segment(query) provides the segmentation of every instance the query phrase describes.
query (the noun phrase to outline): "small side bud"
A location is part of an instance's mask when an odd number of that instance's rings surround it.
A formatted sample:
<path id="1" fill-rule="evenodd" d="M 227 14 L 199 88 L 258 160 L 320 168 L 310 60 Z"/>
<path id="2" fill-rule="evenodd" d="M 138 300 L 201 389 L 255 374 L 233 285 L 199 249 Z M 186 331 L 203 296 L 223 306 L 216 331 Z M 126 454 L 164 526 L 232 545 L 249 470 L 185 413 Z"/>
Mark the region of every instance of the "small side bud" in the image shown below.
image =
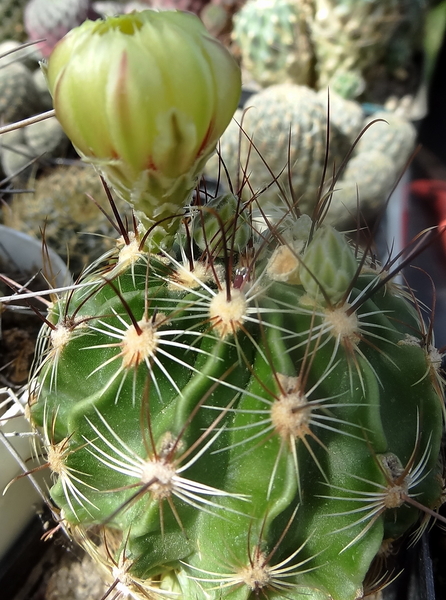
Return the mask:
<path id="1" fill-rule="evenodd" d="M 328 301 L 333 305 L 337 304 L 342 298 L 348 289 L 357 269 L 357 262 L 351 247 L 344 236 L 332 227 L 324 224 L 315 233 L 308 245 L 303 257 L 303 265 L 300 269 L 300 276 L 303 287 L 309 296 L 321 302 Z"/>

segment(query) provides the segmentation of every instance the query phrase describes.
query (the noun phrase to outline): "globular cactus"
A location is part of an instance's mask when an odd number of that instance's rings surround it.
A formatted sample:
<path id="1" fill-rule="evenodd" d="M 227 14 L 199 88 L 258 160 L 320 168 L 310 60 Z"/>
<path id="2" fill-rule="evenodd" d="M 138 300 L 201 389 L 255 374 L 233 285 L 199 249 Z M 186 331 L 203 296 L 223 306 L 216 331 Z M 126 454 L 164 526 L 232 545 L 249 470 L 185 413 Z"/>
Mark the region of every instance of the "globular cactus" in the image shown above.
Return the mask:
<path id="1" fill-rule="evenodd" d="M 422 48 L 423 25 L 427 3 L 413 0 L 249 0 L 235 16 L 233 36 L 234 41 L 241 54 L 242 65 L 256 82 L 263 86 L 278 83 L 290 82 L 305 85 L 326 91 L 327 87 L 346 98 L 360 97 L 368 101 L 384 103 L 392 95 L 414 94 L 421 82 L 421 74 L 416 65 Z"/>
<path id="2" fill-rule="evenodd" d="M 75 276 L 79 275 L 85 267 L 114 246 L 114 241 L 118 235 L 106 216 L 101 212 L 93 200 L 102 205 L 106 202 L 106 196 L 100 180 L 92 167 L 82 165 L 59 166 L 29 183 L 30 193 L 14 195 L 11 201 L 3 207 L 3 222 L 7 225 L 35 237 L 40 238 L 44 229 L 44 239 L 69 266 L 71 273 Z"/>
<path id="3" fill-rule="evenodd" d="M 86 18 L 94 18 L 98 16 L 91 6 L 91 0 L 29 0 L 24 12 L 24 24 L 26 32 L 31 40 L 36 42 L 41 39 L 36 45 L 43 57 L 47 58 L 57 42 L 69 31 L 83 22 Z"/>
<path id="4" fill-rule="evenodd" d="M 68 140 L 56 119 L 38 121 L 20 129 L 8 132 L 0 139 L 0 162 L 5 175 L 13 178 L 17 181 L 27 182 L 30 176 L 36 169 L 36 164 L 48 162 L 52 158 L 64 156 L 69 145 Z"/>
<path id="5" fill-rule="evenodd" d="M 41 106 L 38 93 L 33 80 L 32 72 L 21 62 L 12 62 L 0 69 L 0 115 L 4 122 L 13 122 L 30 116 L 40 111 Z"/>
<path id="6" fill-rule="evenodd" d="M 282 84 L 269 87 L 250 97 L 245 105 L 244 112 L 240 109 L 220 140 L 219 151 L 232 180 L 236 182 L 238 173 L 242 182 L 245 170 L 253 192 L 263 191 L 259 200 L 263 204 L 274 204 L 278 197 L 279 189 L 278 185 L 269 185 L 275 180 L 289 191 L 289 182 L 291 182 L 295 196 L 300 199 L 300 209 L 306 211 L 317 194 L 326 154 L 326 107 L 320 102 L 316 92 L 305 86 L 298 86 L 290 84 Z M 217 179 L 219 171 L 224 175 L 217 155 L 206 166 L 207 174 Z M 246 187 L 245 192 L 249 194 L 251 190 Z"/>
<path id="7" fill-rule="evenodd" d="M 311 24 L 311 34 L 314 44 L 317 61 L 318 85 L 322 88 L 333 83 L 336 90 L 336 79 L 339 73 L 355 73 L 358 78 L 358 84 L 370 67 L 384 58 L 387 45 L 401 22 L 405 20 L 403 10 L 407 0 L 364 0 L 314 0 L 314 14 Z"/>
<path id="8" fill-rule="evenodd" d="M 357 248 L 322 219 L 300 214 L 298 204 L 286 194 L 274 220 L 261 208 L 260 194 L 245 200 L 229 192 L 209 201 L 198 195 L 169 217 L 179 222 L 168 248 L 157 240 L 156 226 L 146 229 L 135 219 L 130 225 L 115 211 L 122 235 L 115 249 L 89 267 L 67 294 L 54 299 L 40 336 L 38 356 L 30 390 L 29 417 L 41 436 L 54 483 L 50 493 L 60 524 L 100 565 L 118 596 L 137 598 L 177 597 L 183 600 L 250 600 L 260 597 L 297 600 L 353 600 L 384 582 L 387 574 L 372 567 L 383 545 L 393 544 L 434 516 L 442 498 L 441 442 L 444 404 L 438 368 L 440 356 L 433 346 L 412 296 L 392 282 L 393 273 L 381 268 L 369 251 Z M 122 42 L 138 33 L 138 43 L 147 42 L 167 78 L 171 63 L 162 59 L 147 23 L 165 34 L 181 25 L 189 33 L 177 59 L 206 54 L 210 47 L 198 45 L 200 28 L 186 15 L 172 17 L 167 13 L 144 14 L 118 18 L 92 29 L 82 28 L 77 32 L 84 46 Z M 77 81 L 62 48 L 49 70 L 56 111 L 68 132 L 74 120 L 59 86 Z M 212 73 L 228 70 L 221 84 L 240 89 L 222 50 L 213 44 Z M 127 89 L 129 103 L 137 98 L 137 77 Z M 160 169 L 177 168 L 176 154 L 171 162 L 159 162 Z M 207 105 L 218 113 L 211 88 Z M 110 42 L 96 33 L 112 30 Z M 165 82 L 161 81 L 153 92 L 158 98 Z M 126 142 L 138 139 L 132 130 Z"/>
<path id="9" fill-rule="evenodd" d="M 39 54 L 32 45 L 22 44 L 15 40 L 11 39 L 6 39 L 0 43 L 0 64 L 3 69 L 7 64 L 19 62 L 22 63 L 32 71 L 35 71 L 38 67 L 38 61 L 41 59 Z M 45 90 L 48 94 L 48 89 Z"/>
<path id="10" fill-rule="evenodd" d="M 235 16 L 232 37 L 242 56 L 242 62 L 243 66 L 257 82 L 264 86 L 279 83 L 289 82 L 299 84 L 310 84 L 312 78 L 313 54 L 306 21 L 307 13 L 305 3 L 293 2 L 285 2 L 281 0 L 248 0 Z"/>
<path id="11" fill-rule="evenodd" d="M 366 118 L 360 104 L 341 97 L 334 93 L 315 92 L 307 87 L 290 84 L 281 84 L 271 86 L 251 96 L 220 139 L 219 155 L 223 160 L 226 169 L 220 168 L 218 155 L 209 161 L 206 168 L 208 175 L 222 180 L 226 184 L 225 169 L 233 180 L 248 181 L 250 185 L 244 185 L 244 196 L 262 191 L 258 201 L 265 211 L 281 205 L 283 193 L 299 201 L 299 210 L 311 215 L 320 197 L 320 191 L 325 167 L 326 191 L 332 182 L 333 169 L 337 171 L 350 154 L 352 145 L 357 142 L 349 161 L 336 178 L 332 201 L 326 217 L 329 222 L 338 226 L 351 226 L 357 217 L 358 200 L 361 211 L 369 217 L 376 216 L 384 204 L 414 147 L 416 134 L 414 126 L 402 117 L 383 111 Z M 327 134 L 330 141 L 329 154 L 326 153 Z"/>

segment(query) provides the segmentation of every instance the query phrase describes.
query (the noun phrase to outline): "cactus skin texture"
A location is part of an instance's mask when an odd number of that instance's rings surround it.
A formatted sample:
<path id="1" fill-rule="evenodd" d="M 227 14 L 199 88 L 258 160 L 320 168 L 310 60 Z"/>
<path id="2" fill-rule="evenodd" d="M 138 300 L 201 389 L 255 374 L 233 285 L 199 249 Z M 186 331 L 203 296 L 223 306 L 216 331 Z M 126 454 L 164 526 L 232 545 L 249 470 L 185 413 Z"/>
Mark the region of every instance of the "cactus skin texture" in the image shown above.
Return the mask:
<path id="1" fill-rule="evenodd" d="M 300 84 L 310 84 L 312 77 L 312 66 L 313 58 L 311 45 L 307 30 L 305 5 L 294 2 L 285 2 L 281 0 L 248 0 L 234 17 L 234 22 L 232 38 L 242 55 L 244 67 L 260 85 L 265 86 L 277 83 L 290 82 Z"/>
<path id="2" fill-rule="evenodd" d="M 385 56 L 386 48 L 401 21 L 404 21 L 403 11 L 407 0 L 392 0 L 384 2 L 380 0 L 314 0 L 314 20 L 311 25 L 313 39 L 315 44 L 318 66 L 318 85 L 324 87 L 329 84 L 339 71 L 344 72 L 357 72 L 359 78 L 372 66 Z"/>
<path id="3" fill-rule="evenodd" d="M 56 479 L 50 494 L 60 513 L 61 522 L 103 566 L 111 581 L 133 597 L 159 597 L 173 591 L 185 600 L 212 598 L 249 599 L 264 593 L 269 598 L 352 600 L 361 596 L 368 570 L 384 541 L 394 541 L 415 527 L 423 513 L 438 506 L 441 493 L 439 450 L 443 426 L 441 389 L 417 310 L 395 284 L 383 281 L 386 274 L 331 227 L 291 214 L 259 235 L 235 197 L 215 200 L 209 209 L 193 209 L 170 254 L 148 254 L 139 235 L 127 231 L 114 252 L 93 266 L 74 289 L 53 305 L 40 337 L 41 362 L 34 375 L 30 413 L 45 442 L 48 462 Z M 205 226 L 198 239 L 207 239 L 205 253 L 192 243 L 194 231 Z"/>
<path id="4" fill-rule="evenodd" d="M 82 165 L 59 166 L 29 183 L 33 193 L 28 194 L 26 203 L 23 202 L 23 195 L 16 194 L 8 205 L 3 207 L 2 216 L 4 224 L 38 238 L 42 235 L 42 223 L 44 223 L 44 237 L 49 246 L 53 248 L 69 266 L 72 274 L 77 276 L 96 259 L 115 245 L 116 231 L 91 199 L 101 204 L 107 201 L 100 179 L 91 167 Z"/>

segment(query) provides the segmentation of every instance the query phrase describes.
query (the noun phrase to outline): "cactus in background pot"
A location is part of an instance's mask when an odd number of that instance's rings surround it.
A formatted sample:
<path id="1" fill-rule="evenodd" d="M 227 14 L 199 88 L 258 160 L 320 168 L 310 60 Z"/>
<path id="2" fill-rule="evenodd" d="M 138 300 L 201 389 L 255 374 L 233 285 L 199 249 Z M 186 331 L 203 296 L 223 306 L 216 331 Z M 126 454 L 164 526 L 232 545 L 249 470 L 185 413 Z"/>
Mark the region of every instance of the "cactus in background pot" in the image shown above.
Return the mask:
<path id="1" fill-rule="evenodd" d="M 336 87 L 337 79 L 345 73 L 357 74 L 358 82 L 358 89 L 369 68 L 384 59 L 387 47 L 399 25 L 405 18 L 403 12 L 408 0 L 314 0 L 314 14 L 311 24 L 311 36 L 314 41 L 318 75 L 318 86 L 324 88 L 328 85 Z"/>
<path id="2" fill-rule="evenodd" d="M 145 203 L 134 203 L 141 220 L 129 226 L 116 214 L 122 235 L 115 249 L 89 267 L 73 289 L 53 303 L 41 333 L 37 363 L 30 389 L 30 418 L 40 433 L 55 481 L 50 494 L 61 524 L 98 562 L 118 595 L 135 598 L 177 597 L 183 600 L 245 600 L 260 597 L 297 600 L 353 600 L 374 583 L 366 579 L 383 543 L 391 543 L 417 527 L 420 517 L 435 516 L 442 494 L 440 444 L 443 427 L 443 395 L 437 370 L 438 356 L 422 326 L 417 306 L 367 252 L 357 249 L 332 227 L 300 213 L 298 205 L 285 196 L 274 217 L 261 211 L 254 221 L 256 196 L 245 202 L 236 194 L 226 193 L 208 201 L 200 195 L 191 198 L 191 185 L 230 118 L 216 110 L 226 98 L 228 112 L 240 91 L 240 77 L 201 77 L 201 64 L 217 76 L 236 67 L 190 14 L 148 12 L 75 29 L 49 60 L 48 77 L 59 119 L 83 155 L 94 162 L 126 200 L 132 177 L 140 184 L 140 172 L 129 159 L 146 152 L 142 139 L 150 127 L 157 127 L 150 150 L 150 213 L 144 218 Z M 146 81 L 130 64 L 133 43 L 142 41 L 153 18 L 163 43 L 149 45 L 150 69 L 170 83 L 175 75 L 189 103 L 206 104 L 206 125 L 191 105 L 188 120 L 175 119 L 180 147 L 179 166 L 171 155 L 172 119 L 179 98 L 163 94 L 148 124 L 141 104 L 132 101 Z M 110 32 L 123 34 L 119 46 L 120 71 L 109 63 L 111 81 L 100 64 L 102 94 L 96 88 L 91 105 L 84 106 L 62 88 L 74 90 L 95 74 Z M 169 220 L 177 222 L 162 241 L 155 221 L 177 180 L 184 209 L 168 208 Z M 113 102 L 115 75 L 124 91 L 108 122 L 97 115 Z M 192 80 L 182 78 L 185 69 L 171 61 L 172 52 L 191 65 Z M 183 30 L 188 42 L 176 51 L 178 31 Z M 77 60 L 80 45 L 92 60 Z M 159 87 L 150 86 L 149 93 L 159 94 Z"/>
<path id="3" fill-rule="evenodd" d="M 394 95 L 400 98 L 408 94 L 413 95 L 421 83 L 420 56 L 422 49 L 423 25 L 428 3 L 422 0 L 248 0 L 234 17 L 233 40 L 241 55 L 242 65 L 261 86 L 288 82 L 307 85 L 322 90 L 329 89 L 349 99 L 360 97 L 369 102 L 382 103 Z"/>
<path id="4" fill-rule="evenodd" d="M 243 67 L 250 73 L 255 80 L 263 86 L 287 82 L 311 85 L 313 61 L 313 52 L 307 25 L 307 6 L 303 3 L 278 0 L 248 0 L 234 17 L 233 40 L 241 51 Z"/>
<path id="5" fill-rule="evenodd" d="M 382 111 L 367 119 L 360 104 L 332 93 L 316 92 L 307 87 L 290 84 L 276 84 L 252 95 L 245 104 L 243 112 L 240 108 L 220 140 L 219 156 L 215 156 L 206 164 L 206 173 L 215 179 L 219 177 L 227 185 L 226 172 L 232 181 L 247 179 L 250 184 L 243 186 L 242 195 L 246 202 L 249 196 L 261 192 L 257 202 L 265 211 L 274 210 L 283 204 L 283 194 L 298 199 L 300 211 L 311 215 L 317 205 L 324 168 L 327 172 L 324 193 L 330 189 L 335 172 L 335 187 L 326 218 L 330 223 L 340 227 L 352 227 L 357 221 L 358 203 L 362 214 L 368 218 L 374 218 L 382 209 L 405 164 L 414 148 L 416 133 L 414 126 L 402 117 Z M 341 172 L 337 172 L 348 157 L 348 162 Z M 329 152 L 326 156 L 327 134 L 329 138 Z M 224 171 L 220 164 L 220 157 L 225 165 Z"/>
<path id="6" fill-rule="evenodd" d="M 39 95 L 33 80 L 32 72 L 23 64 L 19 62 L 3 65 L 0 69 L 0 117 L 2 121 L 7 123 L 26 118 L 38 112 L 41 108 L 41 103 L 39 99 Z"/>
<path id="7" fill-rule="evenodd" d="M 108 219 L 93 202 L 92 198 L 100 205 L 106 204 L 106 196 L 100 180 L 92 168 L 87 165 L 77 164 L 68 166 L 59 166 L 29 182 L 30 194 L 15 194 L 9 203 L 2 207 L 3 224 L 40 239 L 44 228 L 44 240 L 69 266 L 70 271 L 75 278 L 92 262 L 113 246 L 117 235 L 116 231 Z"/>
<path id="8" fill-rule="evenodd" d="M 29 0 L 24 12 L 24 27 L 30 39 L 36 42 L 40 40 L 36 45 L 43 57 L 47 58 L 50 54 L 58 41 L 68 32 L 74 27 L 78 26 L 88 18 L 94 18 L 98 16 L 91 6 L 91 0 Z"/>

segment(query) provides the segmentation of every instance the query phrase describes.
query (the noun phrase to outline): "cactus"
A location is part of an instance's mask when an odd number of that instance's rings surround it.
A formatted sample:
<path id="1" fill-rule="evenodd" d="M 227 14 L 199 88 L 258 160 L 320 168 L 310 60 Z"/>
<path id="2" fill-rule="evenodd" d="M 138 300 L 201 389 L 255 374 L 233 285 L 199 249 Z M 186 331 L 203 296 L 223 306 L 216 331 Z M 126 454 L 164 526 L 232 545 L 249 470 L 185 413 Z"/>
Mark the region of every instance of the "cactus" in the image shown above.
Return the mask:
<path id="1" fill-rule="evenodd" d="M 282 84 L 269 87 L 250 97 L 245 105 L 245 112 L 239 111 L 221 139 L 219 151 L 234 182 L 240 169 L 246 170 L 253 192 L 263 190 L 260 200 L 262 205 L 275 203 L 279 192 L 278 185 L 270 185 L 275 177 L 280 184 L 289 188 L 288 183 L 291 179 L 294 194 L 300 201 L 300 209 L 306 213 L 317 194 L 326 154 L 326 106 L 320 101 L 316 92 L 305 86 L 298 86 L 290 84 Z M 217 156 L 207 164 L 206 172 L 216 178 L 220 169 Z M 341 161 L 342 157 L 333 148 L 331 156 Z M 253 151 L 252 144 L 256 147 L 258 151 Z M 250 193 L 246 187 L 245 193 Z"/>
<path id="2" fill-rule="evenodd" d="M 64 35 L 74 27 L 80 24 L 87 18 L 94 18 L 98 16 L 96 12 L 92 9 L 90 0 L 29 0 L 24 12 L 24 23 L 25 29 L 30 39 L 34 41 L 43 40 L 36 44 L 43 57 L 47 58 L 50 54 L 55 45 Z"/>
<path id="3" fill-rule="evenodd" d="M 5 224 L 37 238 L 41 237 L 41 230 L 44 229 L 44 240 L 68 263 L 71 273 L 76 277 L 83 269 L 113 246 L 117 233 L 108 220 L 100 211 L 91 198 L 100 204 L 104 204 L 106 197 L 101 182 L 93 169 L 85 165 L 73 165 L 71 166 L 60 166 L 30 182 L 31 193 L 14 195 L 11 202 L 3 208 L 3 220 Z"/>
<path id="4" fill-rule="evenodd" d="M 135 218 L 130 226 L 116 214 L 122 236 L 115 248 L 90 266 L 67 294 L 54 299 L 39 338 L 38 354 L 30 390 L 29 417 L 40 434 L 54 482 L 49 494 L 60 525 L 97 561 L 118 596 L 137 598 L 177 597 L 183 600 L 249 600 L 262 596 L 279 600 L 353 600 L 386 581 L 380 549 L 427 525 L 430 517 L 441 519 L 436 511 L 442 499 L 441 443 L 444 403 L 438 368 L 439 359 L 412 295 L 392 282 L 394 272 L 380 267 L 369 250 L 359 250 L 316 213 L 313 219 L 301 213 L 295 200 L 284 194 L 274 219 L 262 209 L 259 193 L 244 201 L 238 192 L 221 194 L 209 201 L 198 192 L 175 218 L 179 223 L 170 246 L 155 245 L 153 228 L 145 231 Z M 118 22 L 130 38 L 128 25 L 140 17 L 133 15 Z M 63 114 L 61 102 L 74 101 L 55 95 L 55 109 Z M 198 52 L 189 43 L 182 52 Z"/>
<path id="5" fill-rule="evenodd" d="M 51 158 L 63 156 L 66 152 L 68 145 L 68 140 L 56 119 L 50 119 L 30 124 L 23 128 L 6 133 L 0 141 L 0 159 L 4 173 L 9 177 L 14 177 L 16 181 L 26 182 L 36 166 L 36 162 L 48 162 Z M 38 224 L 34 223 L 34 227 Z"/>
<path id="6" fill-rule="evenodd" d="M 400 97 L 415 94 L 422 78 L 418 65 L 427 2 L 418 0 L 249 0 L 235 16 L 233 39 L 241 54 L 242 65 L 256 82 L 262 86 L 288 82 L 307 85 L 326 91 L 327 87 L 346 98 L 361 98 L 366 101 L 384 104 L 393 95 Z"/>
<path id="7" fill-rule="evenodd" d="M 327 217 L 330 223 L 344 228 L 355 223 L 359 198 L 361 211 L 369 217 L 377 215 L 414 148 L 416 134 L 413 125 L 402 117 L 382 111 L 366 119 L 360 104 L 347 100 L 333 93 L 316 92 L 305 86 L 279 83 L 252 95 L 245 104 L 244 111 L 239 111 L 221 139 L 219 153 L 232 180 L 245 178 L 250 182 L 243 189 L 244 199 L 252 192 L 262 192 L 258 202 L 266 210 L 281 203 L 280 196 L 285 193 L 299 200 L 299 210 L 311 215 L 317 203 L 326 158 L 327 116 L 328 110 L 330 149 L 326 169 L 329 182 L 333 169 L 337 170 L 350 153 L 353 143 L 357 144 L 347 165 L 336 177 L 335 189 Z M 221 177 L 226 184 L 225 174 L 219 165 L 219 159 L 217 155 L 207 163 L 206 173 L 213 178 Z M 370 127 L 361 134 L 361 129 Z M 272 185 L 275 179 L 279 185 Z"/>
<path id="8" fill-rule="evenodd" d="M 240 49 L 242 55 L 244 68 L 248 71 L 257 82 L 264 86 L 279 83 L 289 82 L 299 84 L 310 84 L 312 77 L 312 68 L 313 54 L 307 30 L 305 5 L 297 2 L 285 2 L 281 0 L 248 0 L 234 17 L 233 24 L 233 40 Z"/>
<path id="9" fill-rule="evenodd" d="M 143 240 L 129 231 L 114 254 L 96 264 L 75 290 L 54 305 L 40 337 L 41 361 L 35 376 L 31 413 L 45 440 L 48 464 L 58 479 L 50 492 L 63 522 L 101 563 L 106 563 L 111 580 L 115 577 L 134 594 L 176 592 L 183 598 L 247 598 L 263 592 L 278 598 L 355 599 L 384 540 L 396 540 L 416 525 L 421 511 L 435 508 L 441 495 L 439 451 L 442 428 L 442 398 L 429 347 L 420 330 L 419 318 L 402 291 L 386 283 L 369 258 L 365 260 L 331 226 L 318 224 L 313 236 L 310 217 L 288 218 L 284 229 L 272 226 L 260 236 L 242 213 L 222 223 L 221 208 L 208 214 L 202 234 L 207 241 L 205 253 L 179 239 L 176 255 L 145 253 Z M 201 228 L 200 210 L 187 228 Z M 102 545 L 92 537 L 93 525 L 99 525 Z M 249 225 L 251 233 L 243 246 L 243 229 Z"/>
<path id="10" fill-rule="evenodd" d="M 314 15 L 311 26 L 318 66 L 318 85 L 325 88 L 337 75 L 337 71 L 357 73 L 358 78 L 362 78 L 368 69 L 385 57 L 386 47 L 404 17 L 403 10 L 407 0 L 370 0 L 314 0 Z"/>
<path id="11" fill-rule="evenodd" d="M 30 116 L 38 112 L 41 107 L 39 100 L 39 95 L 34 84 L 32 73 L 25 65 L 19 62 L 8 64 L 0 69 L 0 115 L 4 122 L 13 122 Z"/>

